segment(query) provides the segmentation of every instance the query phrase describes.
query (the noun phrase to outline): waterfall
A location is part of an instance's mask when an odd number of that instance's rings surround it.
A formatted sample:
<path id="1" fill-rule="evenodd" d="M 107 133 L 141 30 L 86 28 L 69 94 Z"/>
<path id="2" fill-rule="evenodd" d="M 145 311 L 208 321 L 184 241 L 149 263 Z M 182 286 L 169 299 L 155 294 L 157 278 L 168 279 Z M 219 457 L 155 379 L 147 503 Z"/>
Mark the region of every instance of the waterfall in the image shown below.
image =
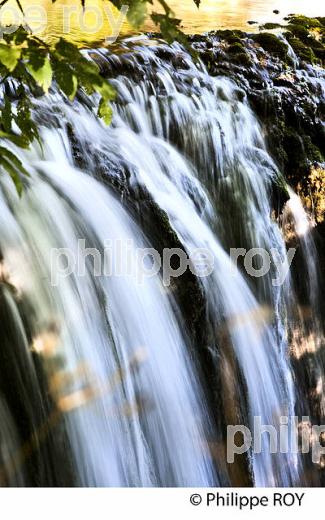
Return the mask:
<path id="1" fill-rule="evenodd" d="M 64 378 L 63 390 L 59 384 L 57 400 L 66 415 L 66 426 L 72 441 L 80 484 L 101 486 L 208 485 L 212 482 L 212 472 L 208 457 L 204 452 L 204 434 L 203 423 L 208 421 L 190 362 L 186 357 L 185 340 L 177 324 L 168 298 L 164 296 L 158 280 L 150 280 L 139 286 L 134 276 L 93 279 L 89 265 L 84 277 L 75 276 L 63 280 L 57 288 L 51 288 L 49 268 L 51 263 L 49 255 L 52 248 L 59 247 L 76 251 L 78 236 L 87 236 L 90 244 L 103 246 L 105 240 L 130 240 L 133 248 L 144 247 L 145 240 L 141 232 L 116 200 L 94 180 L 60 160 L 60 145 L 58 141 L 52 151 L 57 154 L 57 161 L 48 160 L 34 164 L 39 171 L 32 174 L 28 192 L 18 204 L 12 194 L 13 210 L 2 202 L 1 211 L 5 218 L 5 236 L 2 248 L 14 277 L 16 272 L 21 281 L 21 288 L 36 316 L 36 337 L 48 332 L 49 324 L 55 318 L 59 336 L 56 347 L 47 347 L 45 341 L 39 349 L 50 376 L 56 365 L 63 367 L 57 375 Z M 131 261 L 135 262 L 135 250 L 130 250 Z"/>
<path id="2" fill-rule="evenodd" d="M 199 486 L 222 485 L 239 482 L 244 470 L 255 486 L 286 486 L 302 484 L 302 461 L 295 451 L 270 453 L 270 437 L 263 433 L 260 453 L 250 449 L 234 470 L 226 462 L 225 434 L 226 424 L 242 424 L 254 430 L 254 418 L 259 417 L 262 425 L 272 425 L 278 433 L 282 417 L 295 416 L 297 391 L 289 358 L 289 303 L 293 291 L 290 279 L 279 285 L 273 283 L 276 273 L 274 263 L 266 276 L 257 278 L 246 273 L 241 258 L 236 263 L 229 253 L 231 248 L 275 250 L 288 269 L 284 236 L 271 213 L 271 188 L 282 177 L 265 146 L 263 132 L 243 93 L 233 81 L 223 77 L 210 77 L 201 62 L 197 63 L 178 45 L 141 46 L 136 43 L 129 54 L 113 55 L 101 50 L 89 53 L 110 76 L 117 91 L 113 124 L 107 128 L 91 111 L 97 100 L 79 98 L 74 104 L 55 93 L 35 101 L 35 117 L 41 129 L 42 149 L 36 143 L 29 152 L 16 150 L 30 174 L 20 200 L 9 180 L 2 175 L 0 198 L 1 223 L 0 248 L 15 309 L 7 311 L 22 329 L 13 381 L 24 389 L 19 397 L 21 407 L 27 387 L 42 409 L 29 418 L 31 433 L 53 427 L 67 449 L 67 472 L 78 486 Z M 161 231 L 148 221 L 153 214 L 167 223 L 174 240 L 189 256 L 198 251 L 209 251 L 214 268 L 208 277 L 196 273 L 195 284 L 202 297 L 204 337 L 191 338 L 191 323 L 187 323 L 175 280 L 167 287 L 160 275 L 137 280 L 138 249 L 156 247 Z M 95 256 L 90 254 L 82 277 L 74 271 L 61 278 L 62 262 L 53 265 L 53 251 L 61 250 L 78 259 L 80 239 L 104 255 L 106 245 L 120 243 L 124 253 L 112 262 L 131 268 L 131 272 L 110 276 L 94 276 Z M 12 412 L 5 403 L 0 411 L 7 424 L 0 438 L 11 438 L 6 451 L 19 451 L 19 436 Z M 28 482 L 22 468 L 9 469 L 8 482 Z M 57 438 L 46 439 L 44 458 L 56 466 L 51 447 Z M 203 359 L 213 380 L 204 382 Z M 5 401 L 8 388 L 0 386 L 1 403 Z M 22 380 L 23 365 L 27 367 L 29 381 Z M 195 308 L 200 302 L 185 302 Z M 253 267 L 257 272 L 261 267 L 258 261 Z"/>
<path id="3" fill-rule="evenodd" d="M 323 306 L 319 287 L 321 278 L 318 255 L 312 235 L 313 221 L 307 216 L 300 199 L 290 188 L 289 191 L 290 196 L 283 213 L 283 223 L 284 235 L 290 241 L 294 240 L 298 251 L 296 268 L 289 280 L 291 290 L 288 294 L 287 306 L 289 314 L 288 326 L 295 367 L 300 383 L 298 391 L 299 415 L 308 415 L 310 424 L 323 424 L 325 416 L 324 385 L 324 360 L 322 354 L 322 350 L 324 343 L 324 326 L 321 319 Z M 303 280 L 300 274 L 304 273 Z"/>

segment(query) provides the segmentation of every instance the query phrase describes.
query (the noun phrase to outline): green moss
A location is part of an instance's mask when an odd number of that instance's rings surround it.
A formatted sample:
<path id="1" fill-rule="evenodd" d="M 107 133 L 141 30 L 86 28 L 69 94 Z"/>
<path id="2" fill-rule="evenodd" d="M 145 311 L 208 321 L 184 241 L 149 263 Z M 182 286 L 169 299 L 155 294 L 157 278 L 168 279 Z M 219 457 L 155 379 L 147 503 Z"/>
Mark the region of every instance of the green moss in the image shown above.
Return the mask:
<path id="1" fill-rule="evenodd" d="M 303 42 L 308 44 L 311 38 L 310 32 L 304 27 L 296 24 L 288 24 L 287 28 L 293 36 L 297 37 L 298 38 Z"/>
<path id="2" fill-rule="evenodd" d="M 249 66 L 253 63 L 252 62 L 249 56 L 246 52 L 239 52 L 233 56 L 232 62 L 238 65 Z"/>
<path id="3" fill-rule="evenodd" d="M 283 141 L 283 146 L 288 158 L 290 171 L 300 171 L 304 167 L 306 162 L 306 158 L 304 149 L 303 140 L 297 131 L 290 127 L 287 127 L 284 132 Z"/>
<path id="4" fill-rule="evenodd" d="M 303 138 L 304 151 L 309 160 L 313 162 L 323 162 L 324 159 L 319 149 L 316 145 L 314 145 L 309 135 L 305 135 Z"/>
<path id="5" fill-rule="evenodd" d="M 228 52 L 231 58 L 232 63 L 239 65 L 243 65 L 248 66 L 252 63 L 243 43 L 237 36 L 233 35 L 226 40 L 232 42 L 228 48 Z"/>
<path id="6" fill-rule="evenodd" d="M 252 36 L 252 39 L 262 47 L 263 49 L 285 61 L 287 60 L 287 45 L 283 42 L 275 35 L 271 33 L 263 33 L 257 34 Z"/>
<path id="7" fill-rule="evenodd" d="M 170 223 L 169 218 L 166 212 L 160 208 L 153 202 L 152 207 L 154 216 L 159 222 L 159 232 L 160 236 L 166 240 L 170 244 L 176 245 L 180 245 L 178 237 L 176 233 L 172 227 Z"/>
<path id="8" fill-rule="evenodd" d="M 283 27 L 282 26 L 282 25 L 278 23 L 274 23 L 271 22 L 267 23 L 266 23 L 260 26 L 260 29 L 265 30 L 271 30 L 279 28 Z"/>
<path id="9" fill-rule="evenodd" d="M 313 142 L 310 136 L 290 126 L 284 129 L 283 136 L 283 146 L 288 158 L 288 164 L 290 171 L 297 173 L 308 170 L 310 162 L 323 162 L 323 157 L 321 151 Z"/>
<path id="10" fill-rule="evenodd" d="M 285 200 L 289 200 L 290 197 L 288 189 L 288 185 L 283 175 L 282 174 L 278 174 L 275 178 L 275 185 L 277 189 L 282 196 L 283 199 Z"/>
<path id="11" fill-rule="evenodd" d="M 237 43 L 242 44 L 242 40 L 237 36 L 236 35 L 233 35 L 229 36 L 226 40 L 228 44 L 230 44 Z"/>
<path id="12" fill-rule="evenodd" d="M 230 43 L 240 42 L 242 38 L 246 37 L 245 33 L 239 30 L 219 30 L 212 33 L 211 33 Z"/>
<path id="13" fill-rule="evenodd" d="M 314 46 L 313 44 L 312 49 L 316 57 L 323 62 L 325 61 L 325 48 L 323 45 L 319 46 Z M 320 42 L 315 42 L 318 43 Z"/>
<path id="14" fill-rule="evenodd" d="M 315 54 L 311 48 L 303 43 L 301 40 L 295 37 L 294 37 L 291 33 L 286 35 L 289 43 L 293 49 L 296 54 L 300 59 L 309 63 L 314 63 L 316 60 Z"/>
<path id="15" fill-rule="evenodd" d="M 325 28 L 323 24 L 323 18 L 320 19 L 316 18 L 309 18 L 302 16 L 297 16 L 293 15 L 288 18 L 290 22 L 287 27 L 289 31 L 288 36 L 288 40 L 299 57 L 305 61 L 313 63 L 316 58 L 322 61 L 325 61 L 325 51 L 324 40 Z M 319 37 L 315 39 L 315 33 L 318 33 Z"/>
<path id="16" fill-rule="evenodd" d="M 287 18 L 290 23 L 291 24 L 298 25 L 308 29 L 315 28 L 316 28 L 322 25 L 321 19 L 317 18 L 311 18 L 301 15 L 289 15 Z"/>
<path id="17" fill-rule="evenodd" d="M 310 63 L 317 61 L 316 58 L 322 61 L 325 61 L 325 47 L 321 40 L 320 42 L 310 35 L 307 37 L 303 36 L 299 36 L 291 31 L 286 34 L 288 41 L 299 58 Z"/>
<path id="18" fill-rule="evenodd" d="M 229 97 L 226 94 L 223 88 L 219 87 L 217 89 L 217 95 L 218 99 L 222 100 L 223 101 L 229 101 Z"/>
<path id="19" fill-rule="evenodd" d="M 228 52 L 232 54 L 236 54 L 245 52 L 245 48 L 241 42 L 236 42 L 232 44 L 231 44 L 228 49 Z"/>

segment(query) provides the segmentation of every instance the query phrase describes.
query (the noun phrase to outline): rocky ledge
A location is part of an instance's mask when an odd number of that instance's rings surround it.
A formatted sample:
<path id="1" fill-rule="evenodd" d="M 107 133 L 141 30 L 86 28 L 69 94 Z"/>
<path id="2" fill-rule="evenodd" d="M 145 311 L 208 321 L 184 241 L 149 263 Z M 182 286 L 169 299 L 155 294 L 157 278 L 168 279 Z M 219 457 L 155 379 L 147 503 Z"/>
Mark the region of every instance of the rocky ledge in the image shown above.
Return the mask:
<path id="1" fill-rule="evenodd" d="M 198 35 L 191 37 L 191 43 L 211 75 L 223 75 L 232 78 L 245 93 L 252 107 L 262 123 L 269 149 L 282 172 L 303 199 L 307 209 L 311 211 L 316 224 L 323 224 L 325 216 L 325 87 L 325 18 L 310 18 L 292 15 L 287 18 L 287 25 L 267 24 L 261 27 L 262 32 L 251 34 L 228 30 L 211 32 L 204 36 Z"/>

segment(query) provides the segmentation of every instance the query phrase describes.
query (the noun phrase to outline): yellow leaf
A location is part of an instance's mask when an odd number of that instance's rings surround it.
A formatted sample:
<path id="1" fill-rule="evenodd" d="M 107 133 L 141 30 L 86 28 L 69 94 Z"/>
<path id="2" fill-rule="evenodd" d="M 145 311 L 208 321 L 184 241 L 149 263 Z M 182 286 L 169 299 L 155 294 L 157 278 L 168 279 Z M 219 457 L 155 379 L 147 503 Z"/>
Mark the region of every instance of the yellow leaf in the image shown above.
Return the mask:
<path id="1" fill-rule="evenodd" d="M 29 72 L 32 76 L 38 85 L 43 89 L 45 93 L 47 93 L 52 83 L 53 73 L 49 58 L 45 58 L 44 64 L 40 68 L 36 69 L 29 63 L 26 66 Z"/>
<path id="2" fill-rule="evenodd" d="M 21 50 L 18 48 L 11 45 L 4 44 L 0 44 L 0 62 L 11 72 L 14 70 L 20 58 L 21 54 Z"/>

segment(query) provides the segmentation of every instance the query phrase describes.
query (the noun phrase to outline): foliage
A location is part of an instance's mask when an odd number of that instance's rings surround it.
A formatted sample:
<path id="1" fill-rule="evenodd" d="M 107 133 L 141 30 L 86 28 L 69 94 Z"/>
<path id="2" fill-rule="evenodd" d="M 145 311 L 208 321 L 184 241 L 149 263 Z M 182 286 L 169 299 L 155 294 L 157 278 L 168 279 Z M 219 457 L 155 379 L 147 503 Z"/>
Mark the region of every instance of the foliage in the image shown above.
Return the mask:
<path id="1" fill-rule="evenodd" d="M 75 45 L 61 38 L 55 45 L 49 45 L 21 27 L 14 33 L 5 35 L 4 39 L 0 41 L 0 80 L 2 84 L 4 93 L 2 102 L 0 106 L 0 139 L 11 142 L 20 147 L 27 148 L 34 139 L 39 139 L 38 130 L 32 118 L 32 96 L 47 94 L 54 82 L 63 94 L 73 101 L 80 87 L 89 95 L 96 93 L 99 94 L 98 115 L 106 124 L 110 124 L 112 117 L 112 109 L 109 102 L 114 99 L 115 91 L 107 80 L 101 77 L 99 69 L 96 64 L 83 55 Z M 165 0 L 157 0 L 164 10 L 163 14 L 154 12 L 150 15 L 155 24 L 159 26 L 163 37 L 169 42 L 177 39 L 185 43 L 185 37 L 179 28 L 180 20 L 175 19 L 174 14 Z M 15 183 L 18 193 L 22 192 L 22 175 L 27 175 L 19 159 L 9 150 L 4 146 L 0 146 L 0 166 L 7 171 Z M 119 10 L 124 4 L 129 6 L 127 16 L 128 20 L 134 27 L 140 27 L 148 15 L 147 10 L 148 4 L 153 4 L 152 0 L 110 0 Z M 8 92 L 13 80 L 17 102 L 11 102 Z M 0 8 L 6 4 L 8 0 L 1 0 Z M 23 11 L 20 1 L 16 0 L 19 9 Z M 193 0 L 198 8 L 201 0 Z M 86 0 L 80 0 L 84 8 Z"/>
<path id="2" fill-rule="evenodd" d="M 0 137 L 10 141 L 23 148 L 28 147 L 33 140 L 38 138 L 38 130 L 31 117 L 32 101 L 33 95 L 43 94 L 48 92 L 54 80 L 60 89 L 69 99 L 73 101 L 79 87 L 83 88 L 88 94 L 98 93 L 100 97 L 98 114 L 109 125 L 111 110 L 108 102 L 114 99 L 114 90 L 108 82 L 100 76 L 98 67 L 81 54 L 74 45 L 61 39 L 52 47 L 28 33 L 21 28 L 12 35 L 6 37 L 0 45 L 0 74 L 4 88 L 4 94 L 1 115 Z M 20 163 L 12 153 L 1 147 L 0 163 L 12 177 L 18 189 L 21 193 L 21 185 L 20 174 L 23 170 Z M 17 103 L 11 103 L 7 93 L 11 80 L 15 80 Z"/>

